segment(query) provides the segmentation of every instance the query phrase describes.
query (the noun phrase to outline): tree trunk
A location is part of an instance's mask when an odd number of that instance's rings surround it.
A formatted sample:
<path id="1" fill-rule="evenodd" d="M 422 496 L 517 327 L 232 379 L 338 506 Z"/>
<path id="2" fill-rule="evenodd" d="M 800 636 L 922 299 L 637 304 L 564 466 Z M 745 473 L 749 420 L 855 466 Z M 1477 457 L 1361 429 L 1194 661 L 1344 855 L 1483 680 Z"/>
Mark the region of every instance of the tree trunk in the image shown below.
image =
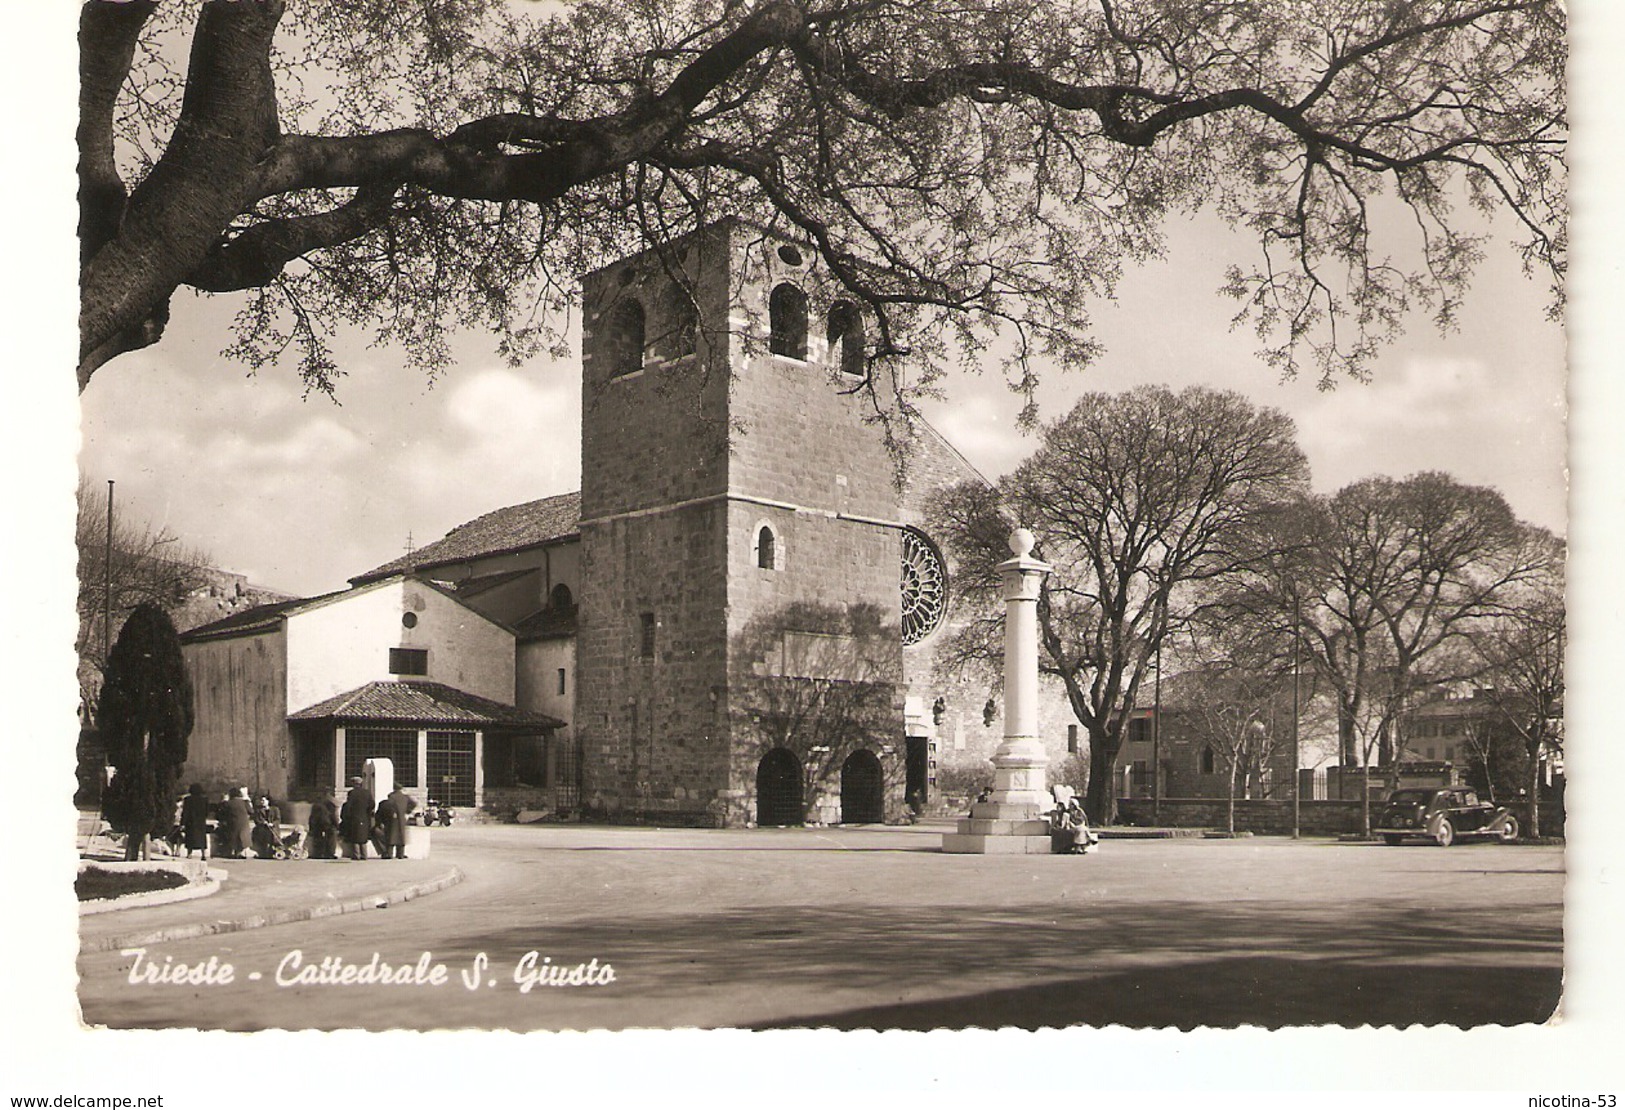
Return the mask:
<path id="1" fill-rule="evenodd" d="M 126 862 L 134 862 L 150 859 L 150 854 L 148 846 L 148 834 L 144 831 L 139 832 L 132 830 L 126 834 L 125 854 L 124 858 Z"/>
<path id="2" fill-rule="evenodd" d="M 1234 761 L 1233 760 L 1228 778 L 1227 803 L 1227 816 L 1226 831 L 1233 835 L 1235 831 L 1236 772 Z"/>
<path id="3" fill-rule="evenodd" d="M 1361 789 L 1361 835 L 1368 838 L 1371 834 L 1370 791 L 1371 778 L 1369 760 L 1362 762 Z"/>
<path id="4" fill-rule="evenodd" d="M 117 354 L 156 342 L 167 319 L 169 297 L 253 198 L 259 167 L 278 134 L 277 108 L 269 58 L 270 46 L 282 9 L 281 0 L 204 5 L 189 59 L 181 121 L 163 154 L 119 214 L 118 230 L 87 259 L 81 273 L 80 389 L 98 366 Z"/>
<path id="5" fill-rule="evenodd" d="M 1116 800 L 1113 780 L 1116 762 L 1120 747 L 1120 738 L 1112 738 L 1091 728 L 1090 733 L 1090 774 L 1084 804 L 1088 820 L 1097 827 L 1114 824 L 1116 813 Z"/>

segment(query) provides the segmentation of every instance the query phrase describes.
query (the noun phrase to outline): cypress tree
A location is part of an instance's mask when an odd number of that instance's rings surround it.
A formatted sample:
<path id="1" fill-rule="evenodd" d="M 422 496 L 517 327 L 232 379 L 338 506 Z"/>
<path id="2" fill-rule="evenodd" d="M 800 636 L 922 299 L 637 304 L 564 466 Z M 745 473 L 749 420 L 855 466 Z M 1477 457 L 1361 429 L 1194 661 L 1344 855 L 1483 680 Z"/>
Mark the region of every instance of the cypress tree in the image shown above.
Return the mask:
<path id="1" fill-rule="evenodd" d="M 142 856 L 147 836 L 167 834 L 171 824 L 174 792 L 188 753 L 188 739 L 194 723 L 193 691 L 182 657 L 178 634 L 168 615 L 156 605 L 142 603 L 130 614 L 109 654 L 97 718 L 115 774 L 104 799 L 104 813 L 113 828 L 127 835 L 127 860 Z"/>

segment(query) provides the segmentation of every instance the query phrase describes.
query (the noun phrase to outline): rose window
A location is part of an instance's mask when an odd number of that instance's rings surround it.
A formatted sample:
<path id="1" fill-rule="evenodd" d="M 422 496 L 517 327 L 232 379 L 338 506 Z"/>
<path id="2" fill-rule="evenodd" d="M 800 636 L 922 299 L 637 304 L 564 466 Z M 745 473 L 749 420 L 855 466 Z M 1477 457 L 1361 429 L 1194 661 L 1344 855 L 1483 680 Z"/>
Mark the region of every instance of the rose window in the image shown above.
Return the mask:
<path id="1" fill-rule="evenodd" d="M 947 589 L 946 574 L 941 555 L 927 537 L 913 530 L 903 530 L 902 537 L 901 608 L 903 644 L 909 645 L 919 642 L 937 628 L 944 616 L 947 605 Z"/>

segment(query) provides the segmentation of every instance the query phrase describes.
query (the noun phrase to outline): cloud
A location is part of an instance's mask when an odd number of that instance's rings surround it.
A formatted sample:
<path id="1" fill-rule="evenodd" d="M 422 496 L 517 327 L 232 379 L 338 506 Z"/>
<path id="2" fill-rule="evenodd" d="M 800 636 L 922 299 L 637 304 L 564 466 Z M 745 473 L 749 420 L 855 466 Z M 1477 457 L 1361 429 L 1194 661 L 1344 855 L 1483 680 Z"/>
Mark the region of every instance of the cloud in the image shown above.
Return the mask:
<path id="1" fill-rule="evenodd" d="M 1372 474 L 1403 475 L 1429 469 L 1446 470 L 1465 482 L 1498 487 L 1521 512 L 1547 527 L 1563 528 L 1564 442 L 1562 372 L 1531 373 L 1527 367 L 1496 366 L 1482 359 L 1415 354 L 1389 366 L 1369 384 L 1346 384 L 1297 409 L 1300 440 L 1311 460 L 1317 487 L 1328 491 Z"/>
<path id="2" fill-rule="evenodd" d="M 410 478 L 411 498 L 423 506 L 427 518 L 446 522 L 441 531 L 489 509 L 579 487 L 580 467 L 580 405 L 578 376 L 557 367 L 547 374 L 501 368 L 481 370 L 457 382 L 443 402 L 446 425 L 439 436 L 417 442 L 402 466 Z"/>

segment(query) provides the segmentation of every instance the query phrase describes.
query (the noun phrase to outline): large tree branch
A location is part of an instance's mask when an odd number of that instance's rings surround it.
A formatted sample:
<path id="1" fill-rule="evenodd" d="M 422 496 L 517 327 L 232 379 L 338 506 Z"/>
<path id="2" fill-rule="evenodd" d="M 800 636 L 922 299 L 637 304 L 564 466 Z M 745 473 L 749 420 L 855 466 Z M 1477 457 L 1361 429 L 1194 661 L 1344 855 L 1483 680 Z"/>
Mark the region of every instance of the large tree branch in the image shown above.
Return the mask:
<path id="1" fill-rule="evenodd" d="M 581 121 L 535 118 L 509 112 L 466 123 L 443 139 L 421 129 L 401 129 L 370 135 L 340 137 L 288 136 L 265 163 L 257 188 L 261 198 L 296 189 L 356 187 L 387 181 L 418 185 L 443 196 L 477 200 L 514 200 L 544 203 L 560 198 L 577 186 L 640 160 L 680 133 L 693 113 L 713 93 L 762 53 L 803 35 L 807 20 L 800 6 L 787 0 L 776 0 L 757 9 L 738 26 L 681 70 L 662 94 L 640 98 L 621 112 Z M 544 147 L 515 154 L 502 153 L 503 146 Z"/>
<path id="2" fill-rule="evenodd" d="M 396 188 L 387 184 L 362 188 L 350 202 L 332 210 L 307 216 L 278 219 L 255 225 L 216 247 L 186 279 L 187 285 L 209 292 L 224 292 L 259 287 L 274 280 L 288 262 L 319 249 L 352 241 L 384 225 L 389 219 Z"/>
<path id="3" fill-rule="evenodd" d="M 119 92 L 128 77 L 139 33 L 157 7 L 157 0 L 133 0 L 127 3 L 92 2 L 83 7 L 80 20 L 79 117 L 77 132 L 80 219 L 79 226 L 81 264 L 115 235 L 123 216 L 127 193 L 115 161 L 113 135 L 114 111 Z"/>
<path id="4" fill-rule="evenodd" d="M 81 388 L 97 366 L 120 351 L 119 340 L 134 340 L 160 329 L 163 304 L 250 200 L 255 167 L 278 136 L 277 110 L 269 57 L 272 38 L 283 9 L 282 0 L 213 0 L 202 8 L 193 42 L 179 122 L 164 154 L 131 196 L 119 233 L 91 256 L 82 273 L 81 358 L 79 373 Z"/>

